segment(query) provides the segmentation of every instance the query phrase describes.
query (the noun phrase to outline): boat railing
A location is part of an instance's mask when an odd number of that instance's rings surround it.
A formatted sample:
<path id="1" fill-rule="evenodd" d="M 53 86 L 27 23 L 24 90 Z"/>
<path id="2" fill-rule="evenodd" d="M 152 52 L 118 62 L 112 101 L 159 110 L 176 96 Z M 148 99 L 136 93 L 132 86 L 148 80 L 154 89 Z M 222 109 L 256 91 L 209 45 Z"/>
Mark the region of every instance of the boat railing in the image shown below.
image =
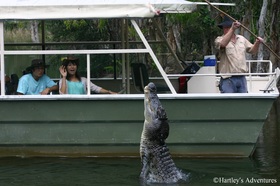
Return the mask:
<path id="1" fill-rule="evenodd" d="M 272 69 L 273 69 L 272 62 L 269 60 L 247 60 L 248 69 L 249 69 L 247 73 L 218 73 L 217 70 L 216 65 L 214 66 L 203 66 L 204 61 L 195 61 L 199 66 L 208 68 L 212 68 L 212 70 L 208 71 L 210 73 L 206 73 L 184 74 L 167 74 L 165 75 L 169 78 L 180 77 L 205 77 L 210 76 L 215 77 L 216 85 L 217 87 L 219 81 L 222 76 L 238 76 L 242 75 L 246 76 L 246 77 L 248 84 L 248 90 L 249 92 L 253 92 L 254 86 L 256 85 L 255 81 L 265 81 L 263 82 L 267 84 L 258 90 L 262 92 L 267 92 L 274 91 L 272 87 L 276 87 L 277 80 L 279 76 L 276 71 L 274 73 Z M 265 69 L 265 72 L 256 72 L 252 70 L 253 65 L 254 63 L 263 65 L 265 62 L 267 65 Z M 217 65 L 219 62 L 218 60 Z"/>
<path id="2" fill-rule="evenodd" d="M 249 71 L 250 72 L 246 73 L 230 74 L 216 73 L 216 66 L 206 66 L 214 69 L 213 73 L 208 73 L 198 74 L 200 73 L 192 74 L 166 74 L 163 70 L 161 74 L 168 79 L 185 76 L 190 77 L 201 77 L 214 76 L 216 80 L 216 84 L 218 84 L 219 78 L 224 75 L 246 75 L 249 86 L 249 91 L 250 93 L 254 85 L 253 83 L 256 79 L 256 77 L 260 78 L 268 82 L 277 77 L 275 72 L 272 71 L 272 62 L 269 60 L 247 60 Z M 62 54 L 66 55 L 69 54 L 83 54 L 87 56 L 87 71 L 88 87 L 90 87 L 90 83 L 92 79 L 90 73 L 90 66 L 91 59 L 90 61 L 90 56 L 94 54 L 100 54 L 123 53 L 146 53 L 150 51 L 147 49 L 114 49 L 110 50 L 79 50 L 78 51 L 72 50 L 64 50 L 34 51 L 6 51 L 3 53 L 6 55 L 16 55 L 20 54 L 24 55 L 31 54 L 45 54 L 49 55 Z M 268 63 L 267 72 L 252 72 L 251 68 L 253 63 Z M 276 80 L 272 83 L 270 83 L 270 86 L 264 86 L 261 90 L 264 92 L 274 91 L 271 89 L 271 85 L 275 85 Z M 199 65 L 203 65 L 203 61 L 196 61 Z M 87 95 L 91 95 L 89 88 L 87 94 Z M 174 85 L 171 84 L 174 90 L 175 90 Z M 177 92 L 174 93 L 177 94 Z M 4 93 L 1 94 L 4 95 Z M 173 93 L 175 92 L 170 92 Z"/>

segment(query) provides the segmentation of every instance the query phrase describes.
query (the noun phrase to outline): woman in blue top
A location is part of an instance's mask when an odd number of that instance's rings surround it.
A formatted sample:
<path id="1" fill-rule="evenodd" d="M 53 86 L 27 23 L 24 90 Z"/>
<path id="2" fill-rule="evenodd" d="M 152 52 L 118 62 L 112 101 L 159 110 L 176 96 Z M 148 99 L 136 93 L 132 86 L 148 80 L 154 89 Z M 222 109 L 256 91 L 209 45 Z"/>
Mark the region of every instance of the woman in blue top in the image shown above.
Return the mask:
<path id="1" fill-rule="evenodd" d="M 86 94 L 87 90 L 87 79 L 83 77 L 80 77 L 77 71 L 79 64 L 79 59 L 77 58 L 71 57 L 67 57 L 67 59 L 64 59 L 62 65 L 59 69 L 62 77 L 59 82 L 59 90 L 60 94 Z M 90 90 L 96 93 L 111 94 L 116 94 L 116 93 L 109 90 L 104 89 L 92 83 L 90 83 Z"/>

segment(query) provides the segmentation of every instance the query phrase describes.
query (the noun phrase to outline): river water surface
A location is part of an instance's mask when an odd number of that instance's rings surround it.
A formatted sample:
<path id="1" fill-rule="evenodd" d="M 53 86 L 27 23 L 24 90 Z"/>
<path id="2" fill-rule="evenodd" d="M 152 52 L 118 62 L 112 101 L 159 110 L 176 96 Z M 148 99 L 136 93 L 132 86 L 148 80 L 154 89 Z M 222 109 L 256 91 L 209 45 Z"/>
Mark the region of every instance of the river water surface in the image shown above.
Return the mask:
<path id="1" fill-rule="evenodd" d="M 0 158 L 0 186 L 136 186 L 141 185 L 139 178 L 141 167 L 139 158 Z M 259 138 L 256 150 L 252 158 L 237 158 L 217 159 L 213 158 L 209 159 L 205 158 L 175 158 L 174 160 L 178 168 L 182 169 L 185 173 L 190 173 L 190 178 L 188 182 L 174 184 L 179 186 L 188 185 L 207 186 L 222 185 L 276 185 L 280 185 L 280 99 L 274 105 L 266 122 L 263 130 Z M 162 184 L 153 184 L 158 186 Z"/>

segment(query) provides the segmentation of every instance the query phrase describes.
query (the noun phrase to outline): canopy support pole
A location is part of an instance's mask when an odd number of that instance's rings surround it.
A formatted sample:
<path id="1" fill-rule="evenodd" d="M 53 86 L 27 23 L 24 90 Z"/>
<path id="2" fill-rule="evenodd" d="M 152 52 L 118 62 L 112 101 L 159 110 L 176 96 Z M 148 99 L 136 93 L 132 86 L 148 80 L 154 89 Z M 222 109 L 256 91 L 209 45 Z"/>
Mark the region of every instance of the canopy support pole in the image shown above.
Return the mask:
<path id="1" fill-rule="evenodd" d="M 121 54 L 122 70 L 122 88 L 124 92 L 124 93 L 128 93 L 128 90 L 126 80 L 126 54 L 124 53 Z M 121 19 L 121 48 L 124 49 L 125 47 L 125 29 L 126 21 L 125 19 Z"/>
<path id="2" fill-rule="evenodd" d="M 177 93 L 169 79 L 163 69 L 161 65 L 153 51 L 147 41 L 139 27 L 135 21 L 135 20 L 132 19 L 131 22 L 139 36 L 149 53 L 156 65 L 163 78 L 164 79 L 172 94 L 177 94 Z"/>
<path id="3" fill-rule="evenodd" d="M 87 95 L 90 95 L 91 93 L 91 87 L 90 89 L 91 85 L 90 87 L 91 80 L 90 73 L 91 72 L 90 65 L 90 54 L 87 54 Z"/>
<path id="4" fill-rule="evenodd" d="M 5 95 L 5 73 L 4 56 L 4 22 L 2 21 L 0 21 L 0 55 L 1 69 L 0 67 L 1 71 L 0 75 L 1 77 L 1 95 Z"/>
<path id="5" fill-rule="evenodd" d="M 125 73 L 126 77 L 125 77 L 126 79 L 126 89 L 127 87 L 126 92 L 128 94 L 130 94 L 130 67 L 129 54 L 127 53 L 125 53 L 125 67 L 126 71 L 125 69 L 126 75 Z M 124 28 L 125 32 L 125 49 L 128 49 L 129 47 L 128 31 L 128 21 L 129 20 L 125 19 L 125 30 Z"/>

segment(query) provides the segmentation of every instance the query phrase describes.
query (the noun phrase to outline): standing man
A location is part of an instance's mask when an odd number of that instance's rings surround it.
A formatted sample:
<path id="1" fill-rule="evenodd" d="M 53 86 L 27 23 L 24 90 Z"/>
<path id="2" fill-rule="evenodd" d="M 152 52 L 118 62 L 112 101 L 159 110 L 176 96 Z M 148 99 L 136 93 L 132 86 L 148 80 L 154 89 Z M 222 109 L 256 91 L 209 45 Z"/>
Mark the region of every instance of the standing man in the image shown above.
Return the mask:
<path id="1" fill-rule="evenodd" d="M 26 74 L 20 78 L 18 86 L 17 91 L 19 95 L 37 95 L 41 94 L 42 95 L 46 95 L 53 91 L 57 91 L 58 89 L 58 85 L 45 74 L 44 73 L 45 69 L 47 66 L 43 60 L 39 59 L 36 59 L 32 60 L 31 65 L 32 66 L 28 67 L 31 71 L 31 73 Z"/>
<path id="2" fill-rule="evenodd" d="M 220 88 L 221 93 L 247 93 L 247 83 L 246 79 L 244 75 L 239 75 L 237 73 L 247 73 L 248 69 L 245 56 L 246 52 L 251 53 L 257 53 L 259 45 L 264 40 L 260 37 L 257 38 L 254 44 L 250 43 L 246 38 L 240 35 L 235 35 L 235 30 L 239 28 L 240 24 L 238 21 L 234 22 L 227 17 L 225 17 L 223 22 L 218 25 L 219 28 L 223 29 L 223 35 L 216 38 L 215 41 L 215 46 L 219 51 L 220 60 L 219 67 L 220 73 L 224 74 L 229 73 L 236 73 L 237 75 L 224 75 L 221 76 L 219 88 Z"/>

